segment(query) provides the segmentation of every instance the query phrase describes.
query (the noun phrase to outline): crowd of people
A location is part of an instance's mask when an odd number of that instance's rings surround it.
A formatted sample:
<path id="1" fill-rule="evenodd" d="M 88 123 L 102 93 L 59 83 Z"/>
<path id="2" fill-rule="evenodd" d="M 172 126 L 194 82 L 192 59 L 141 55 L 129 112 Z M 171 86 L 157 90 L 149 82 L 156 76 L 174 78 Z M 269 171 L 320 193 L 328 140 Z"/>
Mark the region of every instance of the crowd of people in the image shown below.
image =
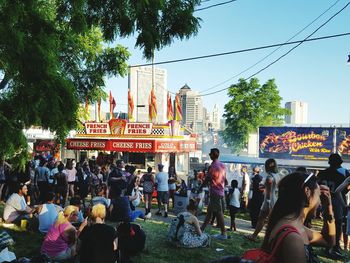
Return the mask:
<path id="1" fill-rule="evenodd" d="M 152 201 L 156 188 L 158 207 L 157 216 L 168 217 L 170 203 L 174 206 L 175 194 L 181 183 L 172 165 L 166 173 L 162 163 L 157 164 L 158 171 L 154 172 L 152 167 L 148 167 L 147 172 L 136 171 L 136 167 L 125 164 L 123 159 L 109 162 L 102 156 L 77 163 L 69 159 L 66 164 L 39 155 L 29 163 L 23 172 L 15 172 L 7 161 L 0 160 L 0 199 L 5 202 L 3 218 L 4 222 L 21 225 L 24 219 L 29 229 L 37 229 L 46 235 L 40 251 L 52 260 L 64 260 L 80 256 L 80 262 L 101 262 L 100 254 L 104 257 L 103 262 L 126 262 L 144 247 L 146 236 L 141 227 L 133 222 L 138 218 L 145 220 L 151 218 Z M 175 242 L 182 247 L 192 248 L 209 246 L 211 238 L 204 230 L 215 219 L 221 232 L 211 237 L 223 240 L 228 239 L 227 231 L 237 231 L 235 218 L 238 211 L 250 213 L 251 221 L 254 232 L 245 236 L 249 241 L 256 242 L 259 234 L 267 222 L 266 230 L 261 250 L 270 252 L 274 251 L 276 240 L 284 236 L 276 256 L 279 262 L 300 262 L 319 262 L 312 249 L 313 245 L 326 247 L 328 255 L 333 258 L 342 258 L 342 252 L 339 241 L 343 238 L 344 250 L 348 249 L 348 237 L 350 226 L 347 222 L 347 207 L 349 203 L 346 197 L 347 189 L 350 184 L 349 172 L 341 166 L 342 160 L 338 154 L 332 154 L 329 158 L 330 167 L 323 171 L 310 173 L 303 167 L 299 167 L 295 172 L 283 177 L 279 173 L 276 161 L 270 158 L 265 162 L 264 173 L 257 167 L 253 167 L 251 176 L 246 165 L 241 168 L 242 181 L 241 186 L 235 178 L 229 183 L 226 178 L 226 166 L 219 161 L 220 151 L 214 147 L 209 154 L 212 161 L 203 171 L 196 171 L 186 190 L 191 190 L 190 199 L 186 211 L 179 214 L 177 224 L 181 223 L 181 234 L 179 235 L 180 224 L 176 226 Z M 209 199 L 206 216 L 201 226 L 197 217 L 199 206 L 203 201 L 203 187 L 208 187 Z M 319 216 L 324 222 L 321 232 L 310 229 L 310 217 Z M 229 229 L 225 227 L 224 214 L 227 208 L 231 219 Z M 105 224 L 106 219 L 116 223 L 115 228 Z M 135 209 L 141 202 L 143 196 L 144 212 L 140 209 Z M 96 246 L 95 237 L 104 242 Z M 291 260 L 290 255 L 296 256 Z M 141 196 L 140 185 L 143 190 Z"/>

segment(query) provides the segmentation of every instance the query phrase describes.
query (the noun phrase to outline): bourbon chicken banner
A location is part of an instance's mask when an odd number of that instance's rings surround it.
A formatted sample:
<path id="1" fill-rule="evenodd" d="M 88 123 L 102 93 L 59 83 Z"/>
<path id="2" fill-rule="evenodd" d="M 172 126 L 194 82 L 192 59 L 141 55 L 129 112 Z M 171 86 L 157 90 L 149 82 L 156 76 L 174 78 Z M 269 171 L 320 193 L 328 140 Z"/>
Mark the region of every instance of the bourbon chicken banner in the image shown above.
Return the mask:
<path id="1" fill-rule="evenodd" d="M 309 160 L 328 160 L 329 155 L 333 153 L 334 145 L 334 136 L 335 128 L 329 128 L 282 127 L 259 127 L 259 158 L 266 158 L 288 159 Z"/>

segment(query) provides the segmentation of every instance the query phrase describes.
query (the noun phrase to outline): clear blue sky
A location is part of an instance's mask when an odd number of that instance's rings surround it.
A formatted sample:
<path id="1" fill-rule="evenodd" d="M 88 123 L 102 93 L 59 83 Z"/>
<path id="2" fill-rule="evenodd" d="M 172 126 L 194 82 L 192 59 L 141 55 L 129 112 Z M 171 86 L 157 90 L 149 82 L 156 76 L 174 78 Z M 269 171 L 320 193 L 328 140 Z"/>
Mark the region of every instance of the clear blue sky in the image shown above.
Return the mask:
<path id="1" fill-rule="evenodd" d="M 284 42 L 312 21 L 333 4 L 336 0 L 329 1 L 321 0 L 272 0 L 268 1 L 256 0 L 237 0 L 236 2 L 194 13 L 203 20 L 198 34 L 190 39 L 185 41 L 175 40 L 171 46 L 155 53 L 156 61 L 162 61 L 231 51 Z M 281 60 L 263 72 L 256 76 L 262 84 L 271 78 L 275 79 L 284 102 L 294 100 L 300 100 L 309 103 L 309 123 L 341 123 L 350 124 L 350 66 L 346 64 L 347 57 L 350 52 L 350 36 L 330 39 L 304 43 Z M 249 67 L 274 49 L 263 50 L 159 66 L 167 70 L 168 76 L 168 90 L 176 93 L 186 82 L 193 90 L 202 91 L 226 80 Z M 350 6 L 342 12 L 312 37 L 317 37 L 342 33 L 350 32 Z M 105 91 L 111 90 L 117 102 L 116 111 L 126 111 L 128 81 L 127 77 L 108 79 Z M 307 36 L 330 17 L 349 2 L 340 0 L 336 5 L 312 25 L 293 40 L 301 40 Z M 141 64 L 149 62 L 143 59 L 141 50 L 134 49 L 135 38 L 121 40 L 116 42 L 129 48 L 131 55 L 129 65 Z M 210 112 L 216 102 L 219 106 L 222 114 L 224 105 L 228 100 L 227 91 L 203 98 L 204 105 Z M 281 55 L 293 46 L 288 46 L 282 48 L 266 60 L 240 76 L 244 78 L 257 71 Z M 238 77 L 210 91 L 221 89 L 237 82 Z M 203 3 L 202 7 L 226 1 L 227 0 L 213 0 Z M 103 107 L 107 110 L 107 102 Z"/>

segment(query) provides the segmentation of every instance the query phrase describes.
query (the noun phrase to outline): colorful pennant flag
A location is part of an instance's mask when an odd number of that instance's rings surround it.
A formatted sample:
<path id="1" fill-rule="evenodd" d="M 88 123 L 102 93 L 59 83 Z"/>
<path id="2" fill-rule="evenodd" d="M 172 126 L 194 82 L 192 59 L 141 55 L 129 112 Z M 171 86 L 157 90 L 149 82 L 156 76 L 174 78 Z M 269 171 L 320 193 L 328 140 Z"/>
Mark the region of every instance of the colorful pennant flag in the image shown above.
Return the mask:
<path id="1" fill-rule="evenodd" d="M 167 118 L 169 121 L 174 119 L 174 115 L 172 103 L 171 96 L 169 92 L 168 91 L 167 98 Z"/>
<path id="2" fill-rule="evenodd" d="M 101 98 L 99 98 L 97 103 L 98 109 L 98 121 L 101 121 Z"/>
<path id="3" fill-rule="evenodd" d="M 152 123 L 157 117 L 157 105 L 155 92 L 153 87 L 152 87 L 149 99 L 149 118 Z"/>
<path id="4" fill-rule="evenodd" d="M 134 104 L 133 97 L 132 97 L 130 89 L 128 91 L 128 116 L 130 121 L 133 121 L 134 117 L 133 119 Z"/>
<path id="5" fill-rule="evenodd" d="M 175 120 L 180 121 L 182 120 L 182 111 L 180 99 L 180 95 L 178 93 L 175 98 Z"/>
<path id="6" fill-rule="evenodd" d="M 110 111 L 110 119 L 113 119 L 114 118 L 114 114 L 113 113 L 116 106 L 116 102 L 113 96 L 112 95 L 111 90 L 109 95 Z"/>

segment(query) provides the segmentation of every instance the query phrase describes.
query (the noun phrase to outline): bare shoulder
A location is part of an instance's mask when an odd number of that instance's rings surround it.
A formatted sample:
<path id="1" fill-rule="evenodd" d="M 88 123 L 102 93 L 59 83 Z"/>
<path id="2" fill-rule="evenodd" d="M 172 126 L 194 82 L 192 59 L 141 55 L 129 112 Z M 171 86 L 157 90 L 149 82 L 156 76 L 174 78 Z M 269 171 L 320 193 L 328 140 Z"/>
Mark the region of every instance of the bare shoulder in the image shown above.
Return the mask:
<path id="1" fill-rule="evenodd" d="M 291 233 L 287 235 L 282 244 L 281 250 L 281 254 L 283 258 L 283 262 L 306 262 L 306 258 L 303 239 L 301 235 L 297 233 Z M 290 256 L 293 255 L 293 257 Z"/>

